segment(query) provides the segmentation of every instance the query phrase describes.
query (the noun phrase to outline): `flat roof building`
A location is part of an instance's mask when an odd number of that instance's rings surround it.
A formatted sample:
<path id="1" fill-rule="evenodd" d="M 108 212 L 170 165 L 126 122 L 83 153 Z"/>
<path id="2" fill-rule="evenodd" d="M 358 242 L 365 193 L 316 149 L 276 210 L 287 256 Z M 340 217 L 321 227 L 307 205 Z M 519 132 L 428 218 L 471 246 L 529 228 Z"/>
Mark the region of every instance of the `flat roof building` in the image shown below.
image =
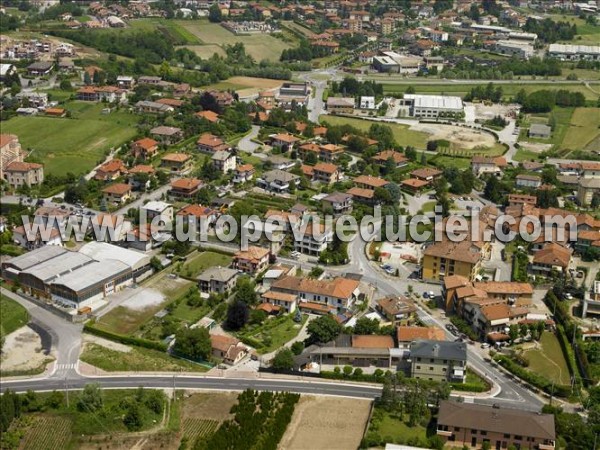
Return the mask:
<path id="1" fill-rule="evenodd" d="M 454 114 L 460 114 L 464 112 L 464 106 L 461 98 L 453 96 L 427 95 L 413 94 L 405 94 L 402 100 L 400 100 L 400 104 L 408 107 L 409 115 L 414 117 L 431 118 L 436 118 L 440 116 L 446 116 Z"/>
<path id="2" fill-rule="evenodd" d="M 550 44 L 548 51 L 549 56 L 565 61 L 589 60 L 594 61 L 600 61 L 600 46 L 576 45 L 554 44 Z"/>

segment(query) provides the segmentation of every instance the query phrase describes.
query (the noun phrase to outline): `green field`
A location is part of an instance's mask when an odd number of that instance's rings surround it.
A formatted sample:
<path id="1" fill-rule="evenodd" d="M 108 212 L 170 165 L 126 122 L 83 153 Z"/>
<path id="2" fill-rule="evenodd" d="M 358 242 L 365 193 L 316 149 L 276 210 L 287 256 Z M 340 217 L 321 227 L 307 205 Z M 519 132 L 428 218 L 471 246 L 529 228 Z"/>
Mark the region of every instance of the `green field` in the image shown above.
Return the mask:
<path id="1" fill-rule="evenodd" d="M 252 56 L 256 62 L 266 59 L 273 61 L 278 61 L 283 50 L 292 46 L 282 40 L 267 34 L 245 35 L 235 35 L 220 25 L 200 19 L 201 20 L 191 20 L 173 21 L 183 28 L 200 42 L 200 47 L 192 46 L 186 47 L 194 51 L 202 57 L 210 57 L 215 51 L 214 45 L 222 48 L 226 45 L 232 45 L 238 42 L 243 43 L 248 54 Z M 212 47 L 204 55 L 201 44 L 208 44 Z"/>
<path id="2" fill-rule="evenodd" d="M 1 294 L 0 295 L 0 336 L 5 336 L 9 334 L 28 323 L 29 319 L 29 315 L 26 309 L 17 302 Z"/>
<path id="3" fill-rule="evenodd" d="M 462 170 L 466 170 L 470 168 L 471 163 L 469 158 L 464 158 L 438 155 L 431 157 L 430 155 L 428 158 L 428 163 L 432 164 L 441 169 L 452 167 Z"/>
<path id="4" fill-rule="evenodd" d="M 575 150 L 584 149 L 588 149 L 591 143 L 600 136 L 600 108 L 576 108 L 571 117 L 570 124 L 562 141 L 561 148 Z"/>
<path id="5" fill-rule="evenodd" d="M 302 323 L 296 323 L 293 319 L 292 314 L 269 319 L 257 326 L 250 326 L 238 333 L 238 337 L 243 340 L 244 338 L 253 340 L 251 345 L 256 347 L 258 353 L 263 354 L 275 351 L 283 346 L 287 342 L 296 337 L 309 316 L 302 315 Z"/>
<path id="6" fill-rule="evenodd" d="M 369 447 L 379 447 L 381 442 L 400 444 L 405 444 L 418 445 L 419 447 L 430 448 L 428 445 L 427 428 L 420 424 L 411 427 L 408 424 L 408 417 L 389 412 L 379 407 L 375 407 L 365 436 L 365 440 Z"/>
<path id="7" fill-rule="evenodd" d="M 169 37 L 175 42 L 188 45 L 193 45 L 201 43 L 197 37 L 192 33 L 188 31 L 185 27 L 181 25 L 180 21 L 171 20 L 159 18 L 145 18 L 130 20 L 129 24 L 133 29 L 137 29 L 145 31 L 154 31 L 159 30 Z"/>
<path id="8" fill-rule="evenodd" d="M 180 273 L 185 276 L 194 278 L 201 274 L 205 270 L 210 267 L 220 266 L 221 267 L 228 267 L 231 263 L 231 256 L 213 252 L 208 251 L 197 253 L 190 258 L 188 260 L 184 265 Z"/>
<path id="9" fill-rule="evenodd" d="M 98 368 L 110 372 L 131 371 L 140 372 L 149 371 L 168 372 L 203 372 L 207 370 L 206 367 L 173 357 L 159 351 L 136 347 L 131 347 L 130 351 L 124 352 L 113 350 L 97 344 L 87 343 L 80 357 L 81 360 Z"/>
<path id="10" fill-rule="evenodd" d="M 23 148 L 31 151 L 30 155 L 44 162 L 46 174 L 63 175 L 69 171 L 79 175 L 87 173 L 103 160 L 105 154 L 109 149 L 117 147 L 134 137 L 137 133 L 136 125 L 138 120 L 137 116 L 125 112 L 119 111 L 104 115 L 100 113 L 104 105 L 98 103 L 75 101 L 64 105 L 66 109 L 72 113 L 72 118 L 27 117 L 23 116 L 15 117 L 3 123 L 2 128 L 3 133 L 12 133 L 18 135 Z"/>
<path id="11" fill-rule="evenodd" d="M 547 16 L 556 21 L 568 22 L 577 26 L 577 34 L 574 40 L 570 41 L 560 41 L 560 43 L 579 45 L 597 45 L 600 40 L 600 26 L 596 25 L 596 26 L 586 23 L 586 21 L 577 16 L 569 15 L 554 14 Z"/>
<path id="12" fill-rule="evenodd" d="M 395 139 L 398 144 L 404 146 L 412 146 L 418 149 L 424 149 L 428 140 L 429 135 L 423 132 L 410 130 L 408 125 L 400 124 L 396 124 L 384 123 L 391 128 Z M 370 121 L 366 120 L 339 116 L 321 115 L 318 120 L 322 123 L 326 122 L 332 125 L 350 125 L 362 131 L 368 131 L 372 124 L 381 122 Z"/>
<path id="13" fill-rule="evenodd" d="M 558 384 L 567 385 L 570 383 L 570 375 L 569 370 L 557 337 L 552 332 L 544 332 L 540 340 L 541 348 L 528 350 L 524 353 L 529 361 L 528 370 L 541 375 Z"/>
<path id="14" fill-rule="evenodd" d="M 488 85 L 487 81 L 478 83 L 474 81 L 467 84 L 458 83 L 438 84 L 423 82 L 411 82 L 408 81 L 395 83 L 387 82 L 383 84 L 384 93 L 404 93 L 409 86 L 413 86 L 416 93 L 427 94 L 451 95 L 464 97 L 472 88 L 478 85 Z M 574 92 L 580 92 L 585 96 L 586 100 L 596 100 L 599 96 L 580 82 L 564 83 L 559 83 L 543 82 L 533 84 L 529 83 L 523 84 L 516 82 L 509 84 L 501 84 L 503 91 L 504 99 L 507 100 L 516 95 L 517 92 L 523 89 L 528 93 L 539 90 L 568 90 Z M 378 81 L 387 80 L 384 78 L 371 76 L 366 78 Z M 591 84 L 596 91 L 600 91 L 600 84 Z"/>

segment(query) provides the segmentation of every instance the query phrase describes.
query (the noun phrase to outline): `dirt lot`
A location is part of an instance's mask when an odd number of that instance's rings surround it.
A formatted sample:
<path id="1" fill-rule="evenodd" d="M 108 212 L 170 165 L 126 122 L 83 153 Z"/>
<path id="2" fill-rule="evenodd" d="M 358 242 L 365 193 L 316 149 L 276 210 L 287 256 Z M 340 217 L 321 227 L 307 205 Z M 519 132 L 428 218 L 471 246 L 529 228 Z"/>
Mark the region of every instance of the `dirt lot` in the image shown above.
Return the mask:
<path id="1" fill-rule="evenodd" d="M 196 393 L 185 399 L 182 418 L 206 419 L 210 420 L 223 421 L 233 417 L 230 413 L 231 408 L 237 401 L 238 393 Z"/>
<path id="2" fill-rule="evenodd" d="M 323 449 L 332 450 L 344 450 L 359 447 L 368 418 L 371 402 L 366 400 L 339 398 L 303 396 L 296 407 L 290 424 L 279 445 L 280 450 L 289 450 L 293 449 L 302 450 L 309 448 L 313 450 Z"/>
<path id="3" fill-rule="evenodd" d="M 410 128 L 427 132 L 433 135 L 430 139 L 435 140 L 442 139 L 447 140 L 451 143 L 455 144 L 461 148 L 470 149 L 478 147 L 492 147 L 496 144 L 496 140 L 492 134 L 486 132 L 450 125 L 428 124 L 418 124 Z"/>
<path id="4" fill-rule="evenodd" d="M 1 366 L 3 371 L 24 371 L 38 368 L 46 361 L 52 357 L 45 354 L 43 350 L 40 336 L 30 328 L 26 326 L 21 328 L 6 336 L 2 352 Z"/>

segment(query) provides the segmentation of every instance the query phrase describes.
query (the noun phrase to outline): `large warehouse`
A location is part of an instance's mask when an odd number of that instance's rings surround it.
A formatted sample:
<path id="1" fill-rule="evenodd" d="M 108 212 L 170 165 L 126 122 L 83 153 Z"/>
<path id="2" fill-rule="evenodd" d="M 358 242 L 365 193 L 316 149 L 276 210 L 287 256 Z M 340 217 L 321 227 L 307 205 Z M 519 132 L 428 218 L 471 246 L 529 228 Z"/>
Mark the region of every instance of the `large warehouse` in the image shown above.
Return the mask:
<path id="1" fill-rule="evenodd" d="M 449 116 L 453 114 L 460 114 L 464 113 L 464 106 L 461 98 L 452 96 L 427 95 L 411 94 L 405 94 L 403 98 L 399 100 L 401 105 L 407 107 L 410 116 L 421 118 L 436 118 L 440 116 Z"/>
<path id="2" fill-rule="evenodd" d="M 55 246 L 45 246 L 2 263 L 2 276 L 9 280 L 18 280 L 23 290 L 31 295 L 51 299 L 62 306 L 77 308 L 88 306 L 94 301 L 105 297 L 135 282 L 141 281 L 152 273 L 149 256 L 138 252 L 102 242 L 91 242 L 86 244 L 77 252 L 69 251 Z"/>

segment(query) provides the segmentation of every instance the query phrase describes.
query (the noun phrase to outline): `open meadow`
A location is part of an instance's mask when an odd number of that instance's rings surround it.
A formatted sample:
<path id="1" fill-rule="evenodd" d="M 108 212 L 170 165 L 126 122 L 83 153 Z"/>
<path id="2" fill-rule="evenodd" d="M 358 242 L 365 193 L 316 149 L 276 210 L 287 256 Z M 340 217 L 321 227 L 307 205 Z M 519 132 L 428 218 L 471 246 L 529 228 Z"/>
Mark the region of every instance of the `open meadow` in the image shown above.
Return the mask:
<path id="1" fill-rule="evenodd" d="M 244 35 L 235 35 L 220 25 L 200 19 L 201 20 L 195 20 L 175 21 L 176 24 L 182 27 L 200 41 L 200 45 L 187 46 L 190 50 L 195 51 L 200 57 L 210 57 L 215 52 L 214 46 L 218 46 L 222 48 L 226 45 L 232 45 L 238 42 L 243 43 L 248 54 L 250 55 L 258 62 L 264 59 L 272 61 L 278 61 L 283 50 L 291 47 L 291 45 L 273 36 L 266 34 Z M 202 45 L 211 45 L 212 47 L 207 53 L 202 50 Z"/>
<path id="2" fill-rule="evenodd" d="M 79 175 L 87 173 L 103 160 L 106 152 L 121 145 L 135 136 L 137 132 L 136 125 L 139 117 L 124 111 L 116 111 L 109 114 L 102 114 L 103 104 L 75 101 L 62 106 L 72 113 L 72 118 L 65 118 L 18 116 L 2 123 L 2 132 L 18 135 L 23 148 L 29 150 L 31 156 L 44 162 L 46 174 L 64 175 L 67 171 Z"/>

